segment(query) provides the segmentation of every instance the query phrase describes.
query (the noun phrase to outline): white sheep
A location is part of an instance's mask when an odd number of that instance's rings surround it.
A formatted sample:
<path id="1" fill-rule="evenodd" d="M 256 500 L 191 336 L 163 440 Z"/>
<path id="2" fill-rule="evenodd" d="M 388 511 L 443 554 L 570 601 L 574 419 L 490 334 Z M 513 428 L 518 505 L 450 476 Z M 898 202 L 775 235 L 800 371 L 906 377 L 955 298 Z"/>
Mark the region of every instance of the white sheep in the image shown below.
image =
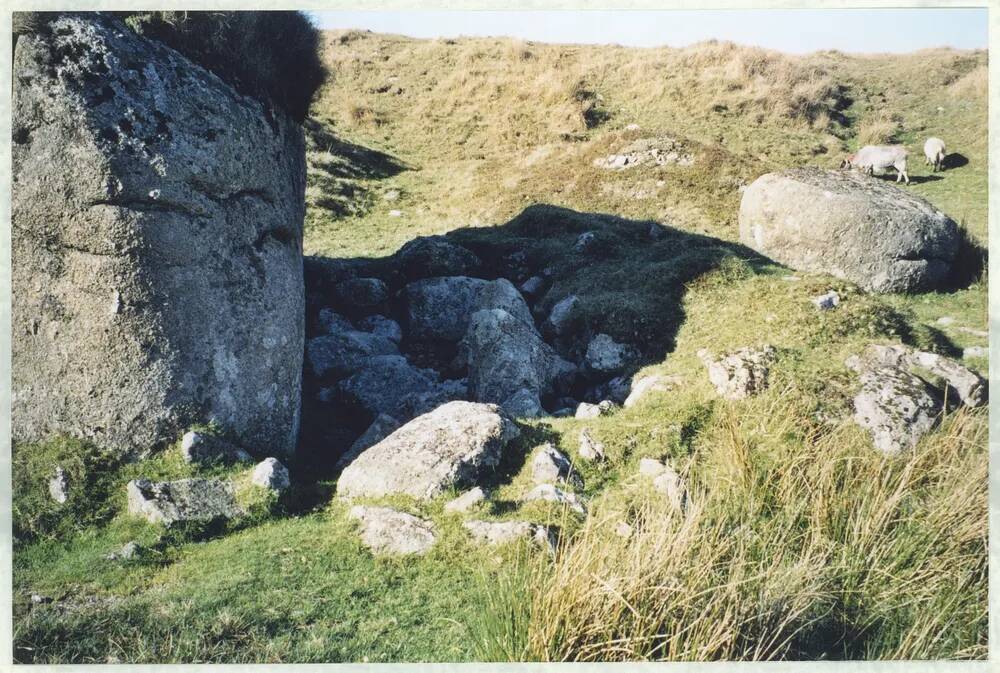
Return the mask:
<path id="1" fill-rule="evenodd" d="M 925 165 L 933 165 L 933 171 L 943 170 L 946 153 L 946 147 L 944 141 L 936 137 L 932 137 L 927 139 L 924 145 Z"/>
<path id="2" fill-rule="evenodd" d="M 869 175 L 874 175 L 874 171 L 883 171 L 893 167 L 897 173 L 897 183 L 904 179 L 907 185 L 910 181 L 907 174 L 907 161 L 908 153 L 906 149 L 900 145 L 878 146 L 869 145 L 862 148 L 855 153 L 847 156 L 841 165 L 842 168 L 859 168 Z"/>

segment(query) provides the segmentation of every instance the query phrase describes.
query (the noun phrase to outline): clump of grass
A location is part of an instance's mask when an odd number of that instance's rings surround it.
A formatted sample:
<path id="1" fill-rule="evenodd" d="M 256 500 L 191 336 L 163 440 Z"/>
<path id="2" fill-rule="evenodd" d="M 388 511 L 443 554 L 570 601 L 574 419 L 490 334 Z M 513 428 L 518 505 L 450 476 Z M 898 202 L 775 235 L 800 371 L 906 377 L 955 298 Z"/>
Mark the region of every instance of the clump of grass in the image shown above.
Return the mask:
<path id="1" fill-rule="evenodd" d="M 889 144 L 897 141 L 901 130 L 900 117 L 880 109 L 874 116 L 863 121 L 858 130 L 857 138 L 859 146 Z"/>
<path id="2" fill-rule="evenodd" d="M 691 471 L 691 507 L 682 515 L 662 499 L 640 487 L 628 497 L 597 504 L 582 531 L 566 547 L 534 600 L 528 636 L 531 658 L 555 661 L 699 660 L 813 658 L 907 658 L 980 657 L 985 654 L 985 561 L 986 473 L 983 452 L 984 426 L 974 414 L 960 413 L 947 420 L 944 429 L 896 461 L 877 454 L 854 427 L 823 435 L 802 426 L 803 413 L 782 394 L 743 410 L 729 409 L 714 430 L 701 439 Z M 621 521 L 631 525 L 630 537 L 614 534 Z"/>

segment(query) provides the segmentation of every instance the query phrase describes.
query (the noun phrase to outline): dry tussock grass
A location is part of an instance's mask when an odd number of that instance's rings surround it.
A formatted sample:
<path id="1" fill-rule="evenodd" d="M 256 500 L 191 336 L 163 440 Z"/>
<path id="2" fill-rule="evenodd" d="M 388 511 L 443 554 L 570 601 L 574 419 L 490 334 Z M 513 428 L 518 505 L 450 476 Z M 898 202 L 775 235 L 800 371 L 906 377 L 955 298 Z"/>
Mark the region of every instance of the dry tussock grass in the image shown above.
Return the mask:
<path id="1" fill-rule="evenodd" d="M 683 516 L 664 501 L 638 486 L 600 502 L 582 532 L 565 546 L 551 576 L 544 582 L 532 606 L 528 644 L 531 655 L 544 660 L 620 661 L 653 659 L 696 660 L 865 657 L 872 652 L 888 659 L 941 657 L 960 629 L 985 627 L 986 464 L 984 422 L 962 411 L 945 421 L 945 428 L 909 454 L 892 460 L 873 452 L 856 428 L 845 426 L 825 434 L 817 428 L 805 430 L 805 442 L 787 440 L 802 435 L 802 414 L 779 395 L 751 412 L 726 411 L 691 462 L 692 505 Z M 626 539 L 614 533 L 621 520 L 629 522 L 635 532 Z M 984 657 L 985 641 L 959 656 Z"/>

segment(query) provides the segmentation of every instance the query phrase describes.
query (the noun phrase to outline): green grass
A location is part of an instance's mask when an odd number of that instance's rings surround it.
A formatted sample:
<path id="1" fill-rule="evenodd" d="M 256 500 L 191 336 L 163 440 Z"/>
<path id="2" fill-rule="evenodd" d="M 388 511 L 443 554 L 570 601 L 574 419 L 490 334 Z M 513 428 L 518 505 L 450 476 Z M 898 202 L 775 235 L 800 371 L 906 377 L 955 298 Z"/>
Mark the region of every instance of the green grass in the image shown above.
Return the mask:
<path id="1" fill-rule="evenodd" d="M 488 484 L 494 496 L 473 513 L 476 518 L 533 520 L 558 527 L 562 546 L 554 559 L 526 547 L 477 549 L 444 504 L 453 492 L 425 504 L 401 497 L 380 501 L 433 520 L 441 537 L 431 553 L 419 559 L 375 559 L 362 547 L 332 483 L 293 473 L 293 492 L 276 503 L 241 489 L 252 514 L 229 528 L 167 531 L 124 514 L 124 483 L 138 475 L 161 480 L 208 474 L 246 481 L 245 468 L 195 469 L 172 451 L 124 466 L 71 439 L 15 448 L 15 657 L 32 662 L 246 662 L 839 658 L 983 658 L 986 653 L 986 412 L 951 413 L 912 453 L 886 460 L 850 420 L 857 379 L 843 363 L 871 343 L 904 343 L 952 356 L 987 340 L 962 329 L 987 329 L 986 277 L 952 292 L 869 297 L 844 280 L 792 272 L 758 257 L 735 240 L 739 186 L 770 170 L 807 163 L 832 167 L 881 121 L 911 151 L 911 189 L 948 213 L 980 244 L 986 243 L 986 53 L 933 50 L 905 56 L 852 56 L 831 52 L 795 57 L 712 42 L 681 50 L 529 44 L 506 40 L 419 41 L 389 35 L 326 34 L 324 59 L 336 76 L 323 90 L 306 125 L 309 164 L 306 253 L 381 261 L 415 236 L 441 233 L 477 252 L 493 276 L 552 272 L 541 313 L 570 293 L 582 298 L 577 327 L 639 344 L 644 354 L 640 372 L 678 376 L 680 385 L 604 418 L 531 420 Z M 700 347 L 722 352 L 767 341 L 777 348 L 768 391 L 749 401 L 718 399 L 696 354 Z M 518 502 L 531 483 L 524 459 L 547 440 L 575 459 L 592 512 L 586 521 L 550 504 Z M 603 171 L 592 162 L 641 137 L 674 137 L 696 156 L 694 165 Z M 687 481 L 694 509 L 685 518 L 671 512 L 636 473 L 641 457 L 668 460 Z M 934 176 L 922 163 L 922 140 L 933 134 L 967 161 Z M 48 500 L 45 482 L 57 462 L 85 486 L 61 509 Z M 577 433 L 585 427 L 606 446 L 607 462 L 586 465 L 577 456 Z M 106 562 L 102 556 L 134 538 L 149 550 L 133 563 Z M 842 296 L 838 309 L 820 313 L 809 300 L 833 288 Z M 588 253 L 571 252 L 577 235 L 593 230 L 598 244 Z M 632 538 L 614 534 L 621 520 L 634 526 Z M 31 607 L 32 591 L 58 600 Z M 510 260 L 513 252 L 525 253 L 524 270 Z M 649 238 L 650 221 L 663 225 L 656 240 Z M 985 376 L 988 362 L 965 361 Z"/>

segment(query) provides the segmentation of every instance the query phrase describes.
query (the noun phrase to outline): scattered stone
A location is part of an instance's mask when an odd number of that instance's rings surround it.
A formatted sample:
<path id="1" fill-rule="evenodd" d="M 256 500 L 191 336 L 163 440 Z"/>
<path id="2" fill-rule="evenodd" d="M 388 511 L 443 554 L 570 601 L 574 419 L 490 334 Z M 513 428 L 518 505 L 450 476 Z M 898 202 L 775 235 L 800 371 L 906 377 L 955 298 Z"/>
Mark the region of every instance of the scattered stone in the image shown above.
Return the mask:
<path id="1" fill-rule="evenodd" d="M 530 391 L 540 398 L 564 386 L 576 371 L 575 366 L 563 359 L 542 339 L 533 326 L 500 309 L 478 311 L 471 318 L 466 334 L 459 347 L 468 366 L 469 396 L 476 401 L 505 404 L 516 395 L 523 395 L 523 390 Z"/>
<path id="2" fill-rule="evenodd" d="M 69 492 L 69 483 L 68 476 L 61 466 L 57 466 L 54 471 L 53 476 L 49 479 L 48 486 L 50 497 L 59 504 L 63 504 L 68 500 Z"/>
<path id="3" fill-rule="evenodd" d="M 320 329 L 323 334 L 331 334 L 349 331 L 352 331 L 354 328 L 350 321 L 345 317 L 328 308 L 324 308 L 319 311 L 318 318 L 318 324 Z"/>
<path id="4" fill-rule="evenodd" d="M 568 507 L 574 511 L 582 515 L 586 515 L 586 509 L 580 498 L 575 494 L 561 489 L 552 484 L 540 484 L 535 487 L 524 496 L 522 500 L 526 502 L 541 500 L 541 501 L 554 502 Z"/>
<path id="5" fill-rule="evenodd" d="M 123 545 L 120 549 L 107 554 L 104 558 L 110 561 L 123 561 L 132 560 L 138 557 L 141 553 L 143 549 L 136 541 L 129 541 Z"/>
<path id="6" fill-rule="evenodd" d="M 680 166 L 691 166 L 694 162 L 693 154 L 684 151 L 683 145 L 675 139 L 667 137 L 637 139 L 622 149 L 617 153 L 596 159 L 593 163 L 598 168 L 618 170 L 648 164 L 659 166 L 673 164 Z"/>
<path id="7" fill-rule="evenodd" d="M 719 395 L 732 400 L 739 400 L 760 392 L 767 387 L 769 368 L 776 356 L 776 350 L 769 345 L 759 348 L 743 347 L 734 352 L 723 355 L 720 359 L 716 359 L 705 349 L 698 350 L 698 356 L 708 369 L 709 378 Z"/>
<path id="8" fill-rule="evenodd" d="M 444 511 L 460 513 L 467 512 L 481 502 L 485 501 L 486 497 L 486 493 L 481 487 L 477 486 L 464 492 L 444 505 Z"/>
<path id="9" fill-rule="evenodd" d="M 811 299 L 812 303 L 820 310 L 829 310 L 834 308 L 839 305 L 840 299 L 839 294 L 835 291 L 831 290 L 825 294 L 815 297 Z"/>
<path id="10" fill-rule="evenodd" d="M 459 276 L 430 278 L 411 283 L 405 288 L 409 326 L 408 336 L 413 339 L 425 341 L 441 340 L 454 342 L 463 338 L 468 330 L 473 315 L 479 311 L 489 309 L 501 309 L 534 330 L 534 323 L 529 309 L 524 299 L 512 284 L 505 279 L 490 281 Z"/>
<path id="11" fill-rule="evenodd" d="M 341 282 L 336 285 L 336 295 L 343 304 L 363 309 L 369 309 L 384 304 L 388 298 L 388 288 L 381 279 L 361 277 L 357 278 L 350 278 Z"/>
<path id="12" fill-rule="evenodd" d="M 402 216 L 403 212 L 402 211 L 397 209 L 395 209 L 388 211 L 389 218 L 390 217 L 397 218 Z"/>
<path id="13" fill-rule="evenodd" d="M 436 541 L 436 531 L 433 523 L 403 512 L 389 508 L 357 505 L 351 508 L 348 515 L 352 519 L 359 521 L 362 543 L 375 554 L 421 555 L 429 551 Z"/>
<path id="14" fill-rule="evenodd" d="M 578 454 L 583 460 L 590 461 L 600 461 L 605 459 L 605 448 L 603 444 L 593 438 L 587 428 L 582 428 L 579 434 L 579 443 Z"/>
<path id="15" fill-rule="evenodd" d="M 866 291 L 881 293 L 927 291 L 942 288 L 946 283 L 959 247 L 959 232 L 955 222 L 924 199 L 891 184 L 849 171 L 841 171 L 804 167 L 764 175 L 752 183 L 742 197 L 739 214 L 740 242 L 776 261 L 801 271 L 827 273 L 854 282 Z"/>
<path id="16" fill-rule="evenodd" d="M 522 283 L 519 290 L 525 295 L 533 297 L 538 295 L 544 287 L 545 280 L 539 276 L 532 276 Z"/>
<path id="17" fill-rule="evenodd" d="M 977 407 L 985 403 L 987 394 L 986 381 L 973 371 L 956 361 L 933 353 L 917 350 L 901 345 L 870 345 L 861 356 L 849 358 L 846 363 L 849 368 L 860 373 L 869 370 L 887 367 L 912 370 L 911 374 L 920 375 L 922 370 L 944 380 L 949 388 L 957 395 L 961 403 L 971 407 Z M 935 382 L 927 381 L 930 386 L 935 387 Z M 942 395 L 946 391 L 938 390 Z"/>
<path id="18" fill-rule="evenodd" d="M 396 321 L 378 314 L 365 317 L 359 324 L 360 329 L 385 338 L 393 342 L 398 345 L 402 340 L 402 330 L 400 326 Z"/>
<path id="19" fill-rule="evenodd" d="M 536 448 L 532 462 L 532 479 L 535 484 L 541 484 L 548 483 L 553 484 L 561 482 L 571 484 L 578 488 L 582 488 L 582 481 L 577 473 L 573 469 L 570 459 L 550 443 L 546 443 Z"/>
<path id="20" fill-rule="evenodd" d="M 311 338 L 306 344 L 306 358 L 313 376 L 320 378 L 331 376 L 338 377 L 352 374 L 363 368 L 373 357 L 385 355 L 398 355 L 399 351 L 395 342 L 383 336 L 367 332 L 352 330 Z"/>
<path id="21" fill-rule="evenodd" d="M 887 455 L 893 455 L 915 446 L 921 437 L 935 426 L 942 405 L 934 396 L 932 387 L 918 377 L 896 367 L 885 366 L 861 371 L 861 389 L 854 401 L 856 423 L 871 433 L 875 448 Z"/>
<path id="22" fill-rule="evenodd" d="M 686 507 L 687 497 L 686 488 L 683 480 L 677 472 L 670 466 L 658 460 L 647 458 L 642 458 L 639 465 L 639 474 L 652 480 L 654 489 L 666 496 L 671 504 L 679 511 L 683 511 Z"/>
<path id="23" fill-rule="evenodd" d="M 989 353 L 988 347 L 978 346 L 974 346 L 963 349 L 963 358 L 967 359 L 972 358 L 987 358 Z"/>
<path id="24" fill-rule="evenodd" d="M 290 478 L 287 468 L 279 461 L 273 457 L 269 457 L 256 465 L 253 472 L 251 481 L 253 484 L 272 491 L 280 492 L 286 490 L 290 485 Z"/>
<path id="25" fill-rule="evenodd" d="M 602 333 L 595 336 L 590 342 L 587 348 L 584 361 L 588 370 L 598 375 L 607 375 L 619 373 L 635 361 L 637 355 L 635 350 L 630 346 L 616 342 L 611 336 Z"/>
<path id="26" fill-rule="evenodd" d="M 347 465 L 365 450 L 378 443 L 387 437 L 402 425 L 397 419 L 387 414 L 382 413 L 377 415 L 366 431 L 354 441 L 347 451 L 338 459 L 334 469 L 341 469 Z"/>
<path id="27" fill-rule="evenodd" d="M 167 482 L 154 482 L 144 479 L 132 480 L 127 484 L 128 510 L 130 514 L 142 516 L 152 523 L 162 523 L 168 526 L 179 521 L 209 521 L 217 519 L 230 519 L 243 515 L 242 511 L 236 503 L 232 486 L 229 482 L 212 479 L 200 479 L 196 478 Z"/>
<path id="28" fill-rule="evenodd" d="M 626 408 L 636 405 L 643 397 L 652 392 L 667 392 L 680 383 L 680 378 L 675 376 L 653 375 L 648 375 L 633 381 L 630 392 L 624 402 Z"/>
<path id="29" fill-rule="evenodd" d="M 446 489 L 472 483 L 485 471 L 498 465 L 506 444 L 519 435 L 517 427 L 494 405 L 452 401 L 407 423 L 385 439 L 365 451 L 346 467 L 339 478 L 337 489 L 340 495 L 348 497 L 377 497 L 394 494 L 404 494 L 420 499 L 431 499 Z"/>
<path id="30" fill-rule="evenodd" d="M 942 316 L 936 320 L 936 323 L 942 326 L 950 326 L 955 322 L 955 318 L 950 316 Z"/>
<path id="31" fill-rule="evenodd" d="M 248 452 L 217 436 L 197 431 L 188 431 L 183 435 L 181 443 L 181 450 L 184 461 L 188 463 L 207 464 L 217 463 L 228 464 L 253 461 Z"/>
<path id="32" fill-rule="evenodd" d="M 979 337 L 984 338 L 988 338 L 988 331 L 981 330 L 965 327 L 959 327 L 958 330 L 965 333 Z"/>
<path id="33" fill-rule="evenodd" d="M 30 594 L 30 602 L 35 605 L 52 603 L 53 599 L 50 597 L 35 593 Z"/>
<path id="34" fill-rule="evenodd" d="M 631 525 L 624 521 L 620 521 L 616 524 L 615 531 L 616 535 L 623 538 L 627 539 L 631 537 L 634 531 Z"/>
<path id="35" fill-rule="evenodd" d="M 558 302 L 554 305 L 547 320 L 547 325 L 555 335 L 562 336 L 566 334 L 571 324 L 572 319 L 579 303 L 579 298 L 575 295 L 569 295 Z"/>
<path id="36" fill-rule="evenodd" d="M 443 236 L 428 236 L 415 238 L 404 245 L 395 255 L 395 265 L 407 281 L 413 281 L 435 277 L 473 276 L 477 274 L 481 268 L 482 264 L 478 257 L 466 248 L 451 242 Z"/>
<path id="37" fill-rule="evenodd" d="M 502 522 L 478 520 L 465 521 L 464 526 L 474 541 L 483 544 L 496 545 L 505 544 L 521 540 L 530 541 L 543 548 L 554 551 L 555 547 L 555 534 L 548 527 L 523 521 L 506 521 Z"/>
<path id="38" fill-rule="evenodd" d="M 614 412 L 617 408 L 615 404 L 609 400 L 604 400 L 596 404 L 581 402 L 577 407 L 574 416 L 578 419 L 590 419 L 608 415 Z"/>
<path id="39" fill-rule="evenodd" d="M 801 280 L 802 279 L 798 276 L 792 275 L 786 275 L 781 277 L 782 280 L 788 282 L 797 282 Z"/>
<path id="40" fill-rule="evenodd" d="M 400 196 L 400 191 L 395 189 L 391 189 L 384 192 L 382 196 L 383 200 L 390 202 L 398 200 Z"/>

